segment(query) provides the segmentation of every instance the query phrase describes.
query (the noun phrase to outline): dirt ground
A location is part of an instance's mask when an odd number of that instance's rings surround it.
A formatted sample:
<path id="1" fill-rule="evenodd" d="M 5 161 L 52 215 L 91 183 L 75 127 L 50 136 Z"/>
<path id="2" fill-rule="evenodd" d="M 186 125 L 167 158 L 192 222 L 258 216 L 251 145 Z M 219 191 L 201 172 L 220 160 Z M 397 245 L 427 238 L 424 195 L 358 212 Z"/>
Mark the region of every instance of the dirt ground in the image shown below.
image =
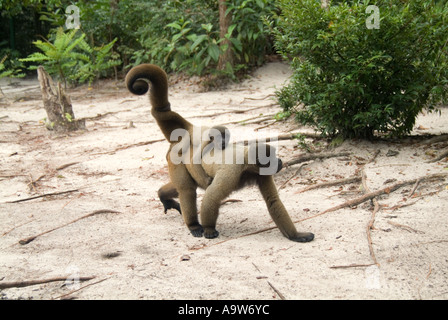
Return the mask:
<path id="1" fill-rule="evenodd" d="M 412 137 L 400 140 L 348 141 L 332 146 L 326 140 L 309 138 L 305 142 L 313 152 L 350 153 L 342 156 L 304 162 L 284 168 L 275 178 L 282 199 L 299 231 L 314 232 L 315 240 L 309 243 L 294 243 L 283 237 L 278 229 L 269 229 L 273 224 L 257 188 L 250 187 L 232 194 L 230 198 L 236 200 L 222 205 L 218 222 L 219 238 L 211 240 L 192 237 L 176 210 L 165 214 L 157 196 L 158 188 L 169 181 L 165 157 L 168 145 L 150 114 L 149 98 L 133 96 L 125 88 L 122 81 L 105 81 L 92 89 L 82 87 L 69 91 L 76 118 L 86 118 L 86 131 L 60 135 L 51 134 L 43 126 L 44 112 L 37 81 L 32 79 L 0 83 L 4 96 L 0 101 L 0 286 L 5 283 L 51 279 L 65 280 L 0 290 L 0 299 L 367 299 L 448 299 L 448 222 L 447 218 L 448 184 L 443 178 L 426 180 L 427 175 L 447 173 L 447 161 L 429 162 L 448 147 L 448 141 L 436 142 L 431 137 L 448 132 L 448 116 L 444 107 L 440 113 L 423 114 L 419 117 Z M 172 108 L 197 125 L 226 124 L 232 132 L 232 141 L 280 135 L 290 132 L 314 132 L 291 121 L 282 122 L 262 121 L 263 117 L 280 111 L 271 96 L 289 79 L 290 71 L 287 65 L 275 61 L 259 69 L 244 81 L 221 91 L 200 92 L 194 81 L 172 80 L 170 95 Z M 370 200 L 319 215 L 323 211 L 361 196 L 367 192 L 359 180 L 350 184 L 342 184 L 300 192 L 309 186 L 359 175 L 363 171 L 369 191 L 376 191 L 403 181 L 422 178 L 418 183 L 410 183 L 396 190 L 389 190 L 377 198 L 380 208 L 376 213 Z M 285 163 L 307 153 L 294 139 L 278 141 L 278 153 Z M 34 236 L 34 240 L 23 245 L 18 242 Z M 95 277 L 85 281 L 71 281 L 79 277 Z M 198 204 L 204 192 L 199 190 Z"/>

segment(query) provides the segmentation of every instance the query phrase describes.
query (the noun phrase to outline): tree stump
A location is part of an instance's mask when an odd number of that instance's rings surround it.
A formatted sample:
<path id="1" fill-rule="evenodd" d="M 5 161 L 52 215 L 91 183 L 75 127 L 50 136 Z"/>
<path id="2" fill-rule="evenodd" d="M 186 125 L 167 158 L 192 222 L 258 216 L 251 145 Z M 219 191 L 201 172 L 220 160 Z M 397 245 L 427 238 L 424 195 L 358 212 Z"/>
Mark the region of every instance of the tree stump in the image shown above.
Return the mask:
<path id="1" fill-rule="evenodd" d="M 38 79 L 40 84 L 43 102 L 47 114 L 46 125 L 46 129 L 58 132 L 63 132 L 74 131 L 80 129 L 85 129 L 85 120 L 81 120 L 75 119 L 70 99 L 65 93 L 60 83 L 55 86 L 51 77 L 45 70 L 43 66 L 39 66 L 37 70 L 38 74 Z"/>

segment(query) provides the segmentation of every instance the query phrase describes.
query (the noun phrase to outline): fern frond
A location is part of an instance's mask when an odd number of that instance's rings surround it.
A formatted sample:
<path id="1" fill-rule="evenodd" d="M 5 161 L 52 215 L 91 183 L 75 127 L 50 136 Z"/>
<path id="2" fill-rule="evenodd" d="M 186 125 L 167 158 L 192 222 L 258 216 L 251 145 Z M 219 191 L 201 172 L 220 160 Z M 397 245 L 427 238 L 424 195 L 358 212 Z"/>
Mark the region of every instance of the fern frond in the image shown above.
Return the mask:
<path id="1" fill-rule="evenodd" d="M 66 47 L 68 45 L 66 44 L 68 40 L 66 35 L 64 32 L 62 27 L 61 27 L 57 29 L 56 38 L 54 41 L 54 45 L 56 49 L 57 50 L 61 50 L 61 49 Z"/>
<path id="2" fill-rule="evenodd" d="M 83 41 L 85 34 L 83 33 L 80 37 L 75 40 L 69 45 L 64 49 L 64 55 L 69 55 L 74 48 L 78 46 L 81 41 Z"/>
<path id="3" fill-rule="evenodd" d="M 90 54 L 92 54 L 93 50 L 90 45 L 86 42 L 85 37 L 83 37 L 83 39 L 79 42 L 78 47 L 81 50 Z"/>
<path id="4" fill-rule="evenodd" d="M 26 58 L 21 59 L 18 61 L 29 62 L 48 61 L 50 60 L 50 57 L 39 52 L 36 52 L 30 55 Z"/>

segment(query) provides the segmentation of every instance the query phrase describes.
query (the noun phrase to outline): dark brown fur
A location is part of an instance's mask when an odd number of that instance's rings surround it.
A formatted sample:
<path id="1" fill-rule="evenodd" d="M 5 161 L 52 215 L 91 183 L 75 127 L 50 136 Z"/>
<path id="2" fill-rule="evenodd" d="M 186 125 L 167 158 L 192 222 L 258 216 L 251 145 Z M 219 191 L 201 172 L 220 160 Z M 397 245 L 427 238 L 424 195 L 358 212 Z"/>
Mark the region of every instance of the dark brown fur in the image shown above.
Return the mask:
<path id="1" fill-rule="evenodd" d="M 126 85 L 132 93 L 141 95 L 148 92 L 149 86 L 148 80 L 151 84 L 150 97 L 152 108 L 151 112 L 170 145 L 167 158 L 171 182 L 162 187 L 159 191 L 165 210 L 176 207 L 176 202 L 172 199 L 178 195 L 183 218 L 190 231 L 196 238 L 203 235 L 207 238 L 216 238 L 220 233 L 215 229 L 221 203 L 230 193 L 250 183 L 257 184 L 266 203 L 270 215 L 284 236 L 293 241 L 306 242 L 313 240 L 314 236 L 312 233 L 298 233 L 280 199 L 272 176 L 260 175 L 260 168 L 265 166 L 260 165 L 258 158 L 255 164 L 250 164 L 248 157 L 249 147 L 244 147 L 245 156 L 243 164 L 219 164 L 203 160 L 201 170 L 197 170 L 198 165 L 181 163 L 175 165 L 170 158 L 170 151 L 177 142 L 170 141 L 170 137 L 173 130 L 181 128 L 187 130 L 192 137 L 194 126 L 177 113 L 172 111 L 168 99 L 168 85 L 166 73 L 156 65 L 144 64 L 130 70 L 126 78 Z M 199 225 L 196 202 L 197 198 L 196 191 L 198 186 L 206 189 L 201 206 L 201 223 Z M 230 148 L 239 148 L 237 144 L 227 145 L 224 150 L 214 149 L 204 157 L 210 160 L 211 156 L 224 156 L 225 150 Z M 209 186 L 202 171 L 209 177 L 213 179 Z M 278 162 L 278 172 L 281 168 L 281 162 Z M 188 148 L 193 149 L 192 140 Z"/>

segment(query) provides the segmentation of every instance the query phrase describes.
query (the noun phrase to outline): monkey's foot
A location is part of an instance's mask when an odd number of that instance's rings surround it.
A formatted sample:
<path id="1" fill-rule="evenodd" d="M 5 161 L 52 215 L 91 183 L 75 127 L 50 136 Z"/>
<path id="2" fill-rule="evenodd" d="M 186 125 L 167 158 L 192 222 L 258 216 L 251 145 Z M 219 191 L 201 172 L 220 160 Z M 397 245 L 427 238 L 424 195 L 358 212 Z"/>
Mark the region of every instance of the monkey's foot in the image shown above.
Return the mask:
<path id="1" fill-rule="evenodd" d="M 219 232 L 214 228 L 205 228 L 204 233 L 204 237 L 208 239 L 213 239 L 219 236 Z"/>
<path id="2" fill-rule="evenodd" d="M 297 242 L 309 242 L 313 240 L 314 238 L 314 234 L 312 233 L 297 233 L 295 236 L 290 238 L 290 240 Z"/>
<path id="3" fill-rule="evenodd" d="M 191 233 L 194 237 L 202 237 L 204 232 L 204 231 L 201 225 L 198 224 L 194 226 L 190 226 L 189 229 Z"/>

